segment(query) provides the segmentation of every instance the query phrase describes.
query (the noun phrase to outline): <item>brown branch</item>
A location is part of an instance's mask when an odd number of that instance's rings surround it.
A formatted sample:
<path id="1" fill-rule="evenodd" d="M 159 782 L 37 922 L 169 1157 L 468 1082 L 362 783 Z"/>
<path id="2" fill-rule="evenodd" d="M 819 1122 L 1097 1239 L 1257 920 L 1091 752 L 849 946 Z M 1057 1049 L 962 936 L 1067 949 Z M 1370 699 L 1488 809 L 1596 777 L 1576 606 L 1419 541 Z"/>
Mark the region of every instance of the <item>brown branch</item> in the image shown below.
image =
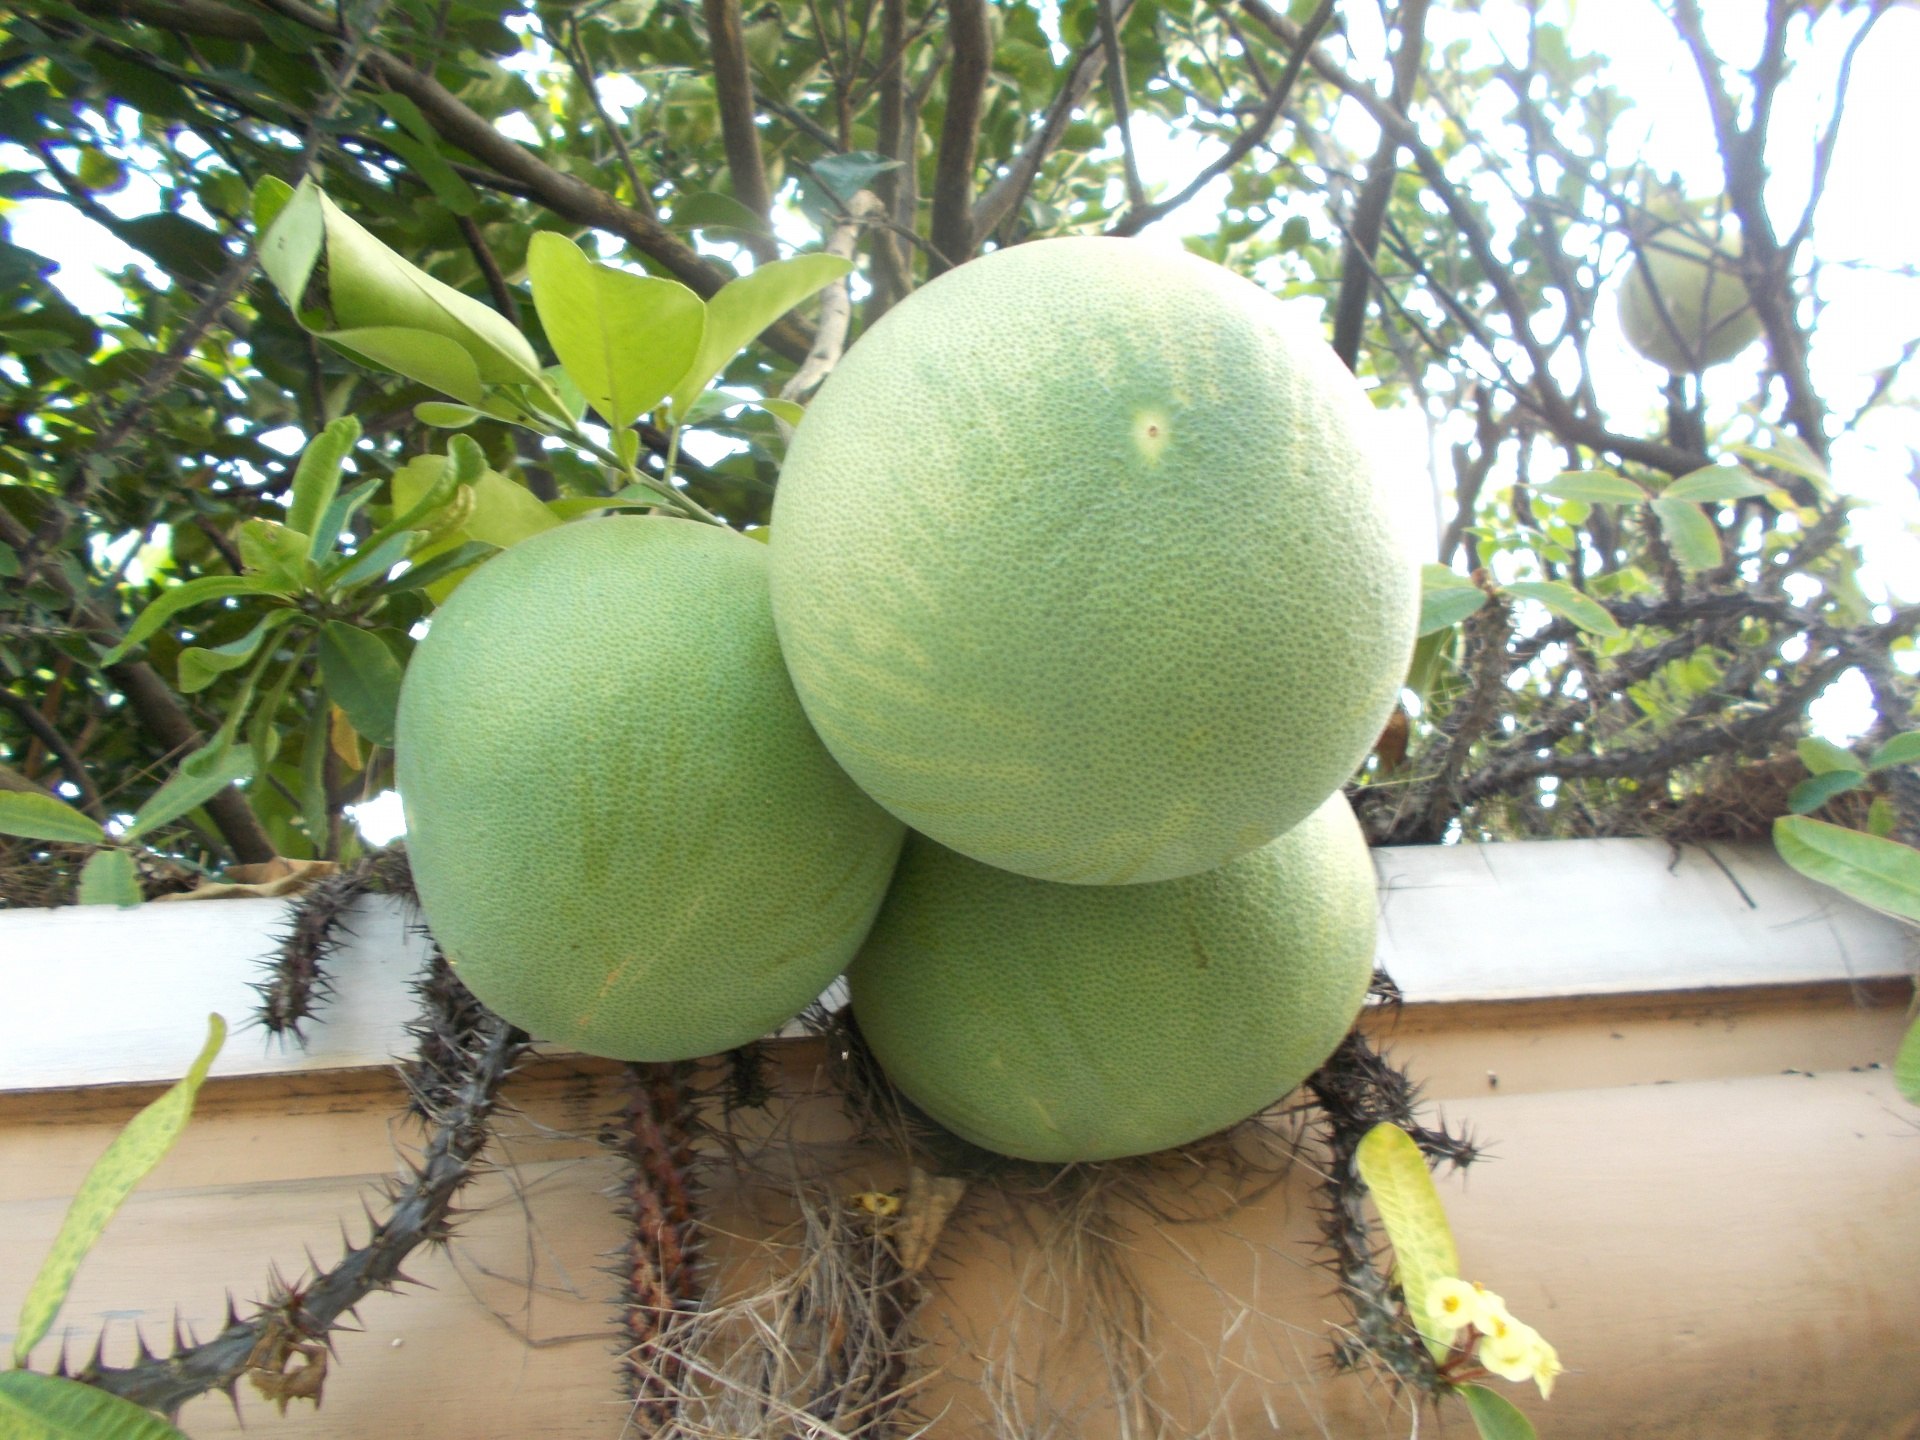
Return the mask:
<path id="1" fill-rule="evenodd" d="M 657 219 L 658 213 L 651 194 L 641 179 L 621 125 L 616 123 L 606 108 L 598 92 L 596 75 L 580 33 L 577 17 L 569 16 L 567 22 L 567 45 L 554 47 L 566 55 L 570 66 L 599 122 L 611 140 L 632 194 L 635 206 L 648 216 Z"/>
<path id="2" fill-rule="evenodd" d="M 901 224 L 899 209 L 903 188 L 901 172 L 910 158 L 905 147 L 908 126 L 905 111 L 906 69 L 905 57 L 907 9 L 905 0 L 882 0 L 881 25 L 882 67 L 876 82 L 880 89 L 876 143 L 879 153 L 897 162 L 894 168 L 875 178 L 874 190 L 888 219 Z M 884 229 L 874 229 L 870 236 L 872 293 L 864 311 L 869 325 L 911 290 L 910 262 L 893 235 Z"/>
<path id="3" fill-rule="evenodd" d="M 500 267 L 477 224 L 469 215 L 456 216 L 458 228 L 486 283 L 495 309 L 513 325 L 518 326 L 520 320 L 519 307 Z"/>
<path id="4" fill-rule="evenodd" d="M 946 0 L 952 56 L 948 72 L 947 96 L 937 157 L 929 238 L 941 257 L 930 260 L 929 277 L 971 258 L 978 236 L 972 221 L 973 178 L 983 104 L 991 60 L 991 39 L 984 0 Z"/>
<path id="5" fill-rule="evenodd" d="M 739 0 L 701 0 L 706 23 L 723 142 L 734 197 L 764 223 L 770 225 L 771 199 L 756 125 L 754 90 L 742 25 Z M 770 233 L 748 231 L 741 234 L 742 243 L 763 263 L 778 258 L 778 246 Z"/>
<path id="6" fill-rule="evenodd" d="M 1359 262 L 1362 256 L 1371 257 L 1375 252 L 1398 170 L 1399 139 L 1383 130 L 1355 207 L 1354 220 L 1348 228 L 1341 286 L 1335 308 L 1333 348 L 1350 371 L 1357 367 L 1370 289 L 1371 268 Z M 1424 29 L 1428 0 L 1411 0 L 1402 7 L 1400 46 L 1395 58 L 1389 104 L 1404 117 L 1411 103 L 1424 53 Z"/>
<path id="7" fill-rule="evenodd" d="M 80 791 L 81 806 L 92 818 L 103 823 L 108 819 L 98 793 L 82 762 L 65 739 L 39 710 L 24 698 L 0 686 L 0 704 L 18 719 L 58 761 L 68 780 Z"/>
<path id="8" fill-rule="evenodd" d="M 1121 140 L 1124 176 L 1130 209 L 1144 209 L 1147 203 L 1131 132 L 1124 53 L 1119 44 L 1120 24 L 1114 13 L 1114 0 L 1095 0 L 1101 42 L 1106 61 L 1106 77 L 1110 102 Z"/>

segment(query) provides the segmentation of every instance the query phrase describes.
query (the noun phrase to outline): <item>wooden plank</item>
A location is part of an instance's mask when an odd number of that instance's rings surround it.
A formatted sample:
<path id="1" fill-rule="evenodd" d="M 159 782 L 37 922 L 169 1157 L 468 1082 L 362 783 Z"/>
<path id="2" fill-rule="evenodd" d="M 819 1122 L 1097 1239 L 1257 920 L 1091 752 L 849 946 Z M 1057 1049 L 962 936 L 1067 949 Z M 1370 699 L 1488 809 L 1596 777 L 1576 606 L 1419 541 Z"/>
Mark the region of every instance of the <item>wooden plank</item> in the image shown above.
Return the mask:
<path id="1" fill-rule="evenodd" d="M 1386 849 L 1373 852 L 1381 880 L 1380 955 L 1412 1005 L 1875 980 L 1908 975 L 1913 967 L 1913 931 L 1799 877 L 1762 846 L 1694 847 L 1678 854 L 1659 841 L 1597 840 Z M 209 1011 L 237 1025 L 252 1013 L 261 966 L 286 918 L 286 901 L 236 900 L 111 910 L 105 907 L 0 912 L 0 1015 L 28 1015 L 0 1052 L 0 1091 L 172 1080 L 195 1052 Z M 414 1008 L 406 985 L 427 954 L 393 902 L 370 899 L 353 908 L 350 934 L 331 963 L 337 992 L 306 1048 L 269 1043 L 259 1031 L 237 1033 L 214 1068 L 216 1076 L 379 1066 L 408 1048 L 403 1029 Z"/>

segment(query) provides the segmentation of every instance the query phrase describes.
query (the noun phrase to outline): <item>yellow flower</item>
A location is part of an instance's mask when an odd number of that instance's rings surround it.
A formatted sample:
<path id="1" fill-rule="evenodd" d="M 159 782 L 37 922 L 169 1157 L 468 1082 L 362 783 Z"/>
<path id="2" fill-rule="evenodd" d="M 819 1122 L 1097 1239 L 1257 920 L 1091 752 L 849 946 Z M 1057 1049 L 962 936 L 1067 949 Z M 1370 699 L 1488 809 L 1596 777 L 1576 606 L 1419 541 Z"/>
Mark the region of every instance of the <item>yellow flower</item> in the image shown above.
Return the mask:
<path id="1" fill-rule="evenodd" d="M 1478 1346 L 1477 1355 L 1480 1364 L 1495 1376 L 1511 1381 L 1521 1381 L 1535 1377 L 1542 1341 L 1537 1332 L 1520 1322 L 1506 1318 L 1498 1322 L 1498 1328 L 1487 1333 Z"/>
<path id="2" fill-rule="evenodd" d="M 1474 1322 L 1480 1311 L 1480 1292 L 1478 1287 L 1456 1277 L 1448 1277 L 1433 1282 L 1427 1290 L 1425 1306 L 1427 1318 L 1437 1330 L 1449 1335 Z"/>
<path id="3" fill-rule="evenodd" d="M 1536 1338 L 1536 1344 L 1533 1377 L 1536 1381 L 1543 1399 L 1550 1399 L 1554 1383 L 1563 1369 L 1555 1348 L 1543 1339 Z"/>

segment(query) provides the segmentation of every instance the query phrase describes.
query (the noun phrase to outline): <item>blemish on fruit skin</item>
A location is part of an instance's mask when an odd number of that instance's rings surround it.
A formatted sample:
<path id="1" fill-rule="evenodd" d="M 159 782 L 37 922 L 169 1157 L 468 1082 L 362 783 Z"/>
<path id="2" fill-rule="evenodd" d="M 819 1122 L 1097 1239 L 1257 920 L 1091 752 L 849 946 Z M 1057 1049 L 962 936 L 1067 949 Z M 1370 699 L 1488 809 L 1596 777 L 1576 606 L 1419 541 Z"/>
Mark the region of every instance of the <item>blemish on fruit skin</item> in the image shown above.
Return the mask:
<path id="1" fill-rule="evenodd" d="M 1166 412 L 1160 409 L 1145 409 L 1136 413 L 1133 420 L 1132 439 L 1136 453 L 1148 464 L 1157 464 L 1171 439 L 1170 420 Z"/>

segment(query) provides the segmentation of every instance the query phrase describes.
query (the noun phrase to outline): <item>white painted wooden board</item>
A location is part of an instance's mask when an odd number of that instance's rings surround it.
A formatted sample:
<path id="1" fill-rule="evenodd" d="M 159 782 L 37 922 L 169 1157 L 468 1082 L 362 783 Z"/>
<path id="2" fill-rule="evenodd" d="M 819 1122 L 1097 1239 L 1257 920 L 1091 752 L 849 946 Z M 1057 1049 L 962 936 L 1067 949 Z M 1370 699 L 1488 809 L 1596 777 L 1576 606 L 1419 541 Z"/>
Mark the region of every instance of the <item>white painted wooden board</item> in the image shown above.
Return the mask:
<path id="1" fill-rule="evenodd" d="M 1691 847 L 1678 855 L 1659 841 L 1589 840 L 1375 850 L 1381 885 L 1380 957 L 1412 1004 L 1634 993 L 1864 980 L 1908 975 L 1915 965 L 1915 931 L 1799 877 L 1763 846 Z M 425 961 L 425 941 L 408 931 L 397 904 L 375 900 L 355 907 L 350 935 L 330 967 L 337 987 L 305 1049 L 269 1041 L 262 1031 L 241 1029 L 257 1002 L 252 988 L 288 912 L 284 900 L 230 900 L 140 907 L 0 911 L 0 1091 L 172 1080 L 198 1050 L 208 1012 L 221 1012 L 236 1029 L 213 1072 L 215 1076 L 377 1066 L 410 1049 L 403 1028 L 415 1009 L 406 984 Z"/>

